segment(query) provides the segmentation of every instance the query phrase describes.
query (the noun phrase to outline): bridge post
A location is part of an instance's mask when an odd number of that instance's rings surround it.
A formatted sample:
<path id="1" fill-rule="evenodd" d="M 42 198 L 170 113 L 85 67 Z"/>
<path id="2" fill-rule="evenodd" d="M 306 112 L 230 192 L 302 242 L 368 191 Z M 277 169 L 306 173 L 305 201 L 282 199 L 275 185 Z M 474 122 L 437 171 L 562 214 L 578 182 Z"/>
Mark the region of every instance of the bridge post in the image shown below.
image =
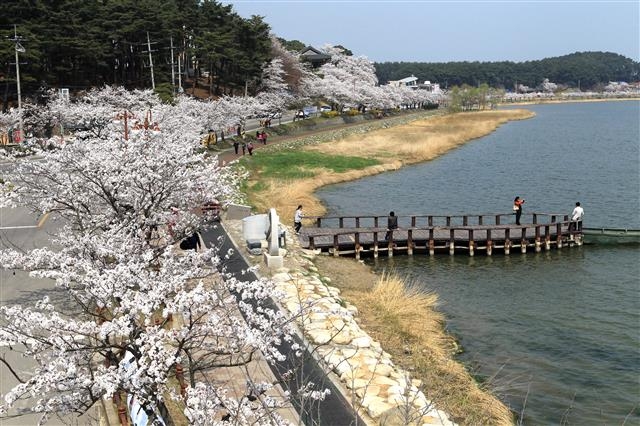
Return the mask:
<path id="1" fill-rule="evenodd" d="M 378 249 L 378 233 L 377 231 L 373 233 L 373 254 L 374 258 L 377 258 L 379 254 Z"/>
<path id="2" fill-rule="evenodd" d="M 501 224 L 500 221 L 500 217 L 501 217 L 498 213 L 495 217 L 495 223 L 496 225 L 500 225 Z"/>
<path id="3" fill-rule="evenodd" d="M 360 226 L 360 217 L 356 217 L 355 220 L 355 224 L 356 228 L 359 228 Z"/>
<path id="4" fill-rule="evenodd" d="M 561 223 L 557 223 L 556 225 L 557 241 L 557 249 L 561 249 L 563 245 L 562 240 L 562 225 Z"/>
<path id="5" fill-rule="evenodd" d="M 315 249 L 314 236 L 310 235 L 308 236 L 309 240 L 309 246 L 310 250 L 314 250 Z"/>
<path id="6" fill-rule="evenodd" d="M 551 226 L 547 225 L 545 227 L 545 250 L 550 250 L 551 246 L 550 227 Z"/>
<path id="7" fill-rule="evenodd" d="M 454 256 L 455 252 L 455 232 L 452 228 L 450 231 L 449 254 Z M 450 222 L 450 217 L 447 217 L 447 221 Z"/>
<path id="8" fill-rule="evenodd" d="M 468 244 L 469 250 L 469 256 L 472 257 L 474 256 L 474 234 L 473 229 L 470 229 L 468 232 L 469 236 L 468 234 L 469 246 Z"/>
<path id="9" fill-rule="evenodd" d="M 358 260 L 360 259 L 360 248 L 361 250 L 360 241 L 360 234 L 357 232 L 356 232 L 354 237 L 355 243 L 354 250 L 355 248 L 355 259 Z"/>
<path id="10" fill-rule="evenodd" d="M 478 218 L 478 225 L 481 226 L 483 225 L 483 215 L 479 215 Z"/>
<path id="11" fill-rule="evenodd" d="M 429 239 L 428 243 L 429 253 L 430 256 L 434 256 L 435 252 L 435 251 L 434 230 L 432 226 L 429 230 Z"/>
<path id="12" fill-rule="evenodd" d="M 413 248 L 412 229 L 410 229 L 406 232 L 408 232 L 407 241 L 407 254 L 409 255 L 413 255 Z"/>
<path id="13" fill-rule="evenodd" d="M 431 227 L 433 226 L 433 216 L 429 215 L 428 218 L 428 226 Z"/>
<path id="14" fill-rule="evenodd" d="M 468 217 L 469 216 L 465 215 L 463 217 L 463 226 L 468 226 Z"/>
<path id="15" fill-rule="evenodd" d="M 505 255 L 509 255 L 510 253 L 510 248 L 511 244 L 510 237 L 510 229 L 508 228 L 505 229 L 505 234 L 504 249 Z"/>
<path id="16" fill-rule="evenodd" d="M 334 243 L 333 241 L 334 247 L 334 254 L 333 252 L 334 257 L 339 257 L 339 238 L 338 234 L 335 234 L 334 237 Z"/>
<path id="17" fill-rule="evenodd" d="M 316 225 L 319 229 L 321 226 L 321 219 L 322 221 L 321 217 L 317 217 L 316 220 Z"/>
<path id="18" fill-rule="evenodd" d="M 392 229 L 389 234 L 388 247 L 388 257 L 393 257 L 393 252 L 394 240 L 393 235 L 394 231 Z"/>
<path id="19" fill-rule="evenodd" d="M 525 254 L 527 250 L 528 241 L 526 237 L 526 227 L 523 227 L 521 231 L 521 244 L 520 242 L 521 253 Z"/>
<path id="20" fill-rule="evenodd" d="M 487 237 L 486 246 L 486 254 L 489 256 L 493 255 L 492 254 L 492 248 L 493 244 L 491 234 L 491 229 L 487 229 L 486 233 Z"/>
<path id="21" fill-rule="evenodd" d="M 447 216 L 446 219 L 446 226 L 449 227 L 451 226 L 451 216 Z"/>
<path id="22" fill-rule="evenodd" d="M 536 226 L 535 229 L 535 250 L 536 252 L 540 252 L 541 250 L 541 239 L 540 226 Z"/>
<path id="23" fill-rule="evenodd" d="M 339 217 L 339 228 L 343 228 L 344 226 L 344 217 Z"/>

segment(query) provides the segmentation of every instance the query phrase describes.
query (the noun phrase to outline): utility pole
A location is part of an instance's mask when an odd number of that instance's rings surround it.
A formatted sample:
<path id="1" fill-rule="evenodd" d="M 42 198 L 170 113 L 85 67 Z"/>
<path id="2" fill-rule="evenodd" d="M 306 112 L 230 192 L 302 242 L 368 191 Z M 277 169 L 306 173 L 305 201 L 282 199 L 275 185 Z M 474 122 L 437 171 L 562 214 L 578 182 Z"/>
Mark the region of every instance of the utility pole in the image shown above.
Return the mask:
<path id="1" fill-rule="evenodd" d="M 182 83 L 181 66 L 181 56 L 179 53 L 178 58 L 178 93 L 183 93 Z"/>
<path id="2" fill-rule="evenodd" d="M 149 35 L 149 33 L 147 30 L 147 43 L 148 51 L 149 61 L 151 72 L 152 89 L 155 90 L 155 84 L 154 75 L 153 64 L 151 46 Z"/>
<path id="3" fill-rule="evenodd" d="M 22 114 L 21 97 L 20 74 L 19 65 L 20 65 L 18 53 L 23 53 L 27 50 L 19 43 L 22 38 L 17 36 L 17 28 L 14 23 L 14 38 L 10 39 L 15 43 L 15 51 L 17 90 L 18 102 L 19 124 L 19 129 L 20 141 L 24 141 L 23 121 Z"/>
<path id="4" fill-rule="evenodd" d="M 170 39 L 171 59 L 171 67 L 172 81 L 173 93 L 175 94 L 176 89 L 175 86 L 175 80 L 174 61 L 174 52 L 173 39 L 171 35 Z"/>

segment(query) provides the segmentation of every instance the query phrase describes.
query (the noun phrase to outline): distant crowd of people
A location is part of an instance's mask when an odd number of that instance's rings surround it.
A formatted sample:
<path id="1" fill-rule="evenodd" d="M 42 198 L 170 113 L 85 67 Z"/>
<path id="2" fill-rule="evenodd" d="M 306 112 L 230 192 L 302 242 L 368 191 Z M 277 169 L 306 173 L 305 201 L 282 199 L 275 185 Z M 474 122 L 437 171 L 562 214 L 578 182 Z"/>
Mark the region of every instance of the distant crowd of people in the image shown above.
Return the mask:
<path id="1" fill-rule="evenodd" d="M 246 153 L 253 155 L 254 146 L 252 141 L 248 140 L 247 141 L 246 132 L 244 129 L 239 127 L 238 134 L 240 141 L 238 138 L 234 139 L 233 144 L 235 154 L 239 155 L 241 148 L 242 152 L 242 155 L 246 155 Z M 268 134 L 263 130 L 258 129 L 256 132 L 256 139 L 257 143 L 267 144 Z"/>

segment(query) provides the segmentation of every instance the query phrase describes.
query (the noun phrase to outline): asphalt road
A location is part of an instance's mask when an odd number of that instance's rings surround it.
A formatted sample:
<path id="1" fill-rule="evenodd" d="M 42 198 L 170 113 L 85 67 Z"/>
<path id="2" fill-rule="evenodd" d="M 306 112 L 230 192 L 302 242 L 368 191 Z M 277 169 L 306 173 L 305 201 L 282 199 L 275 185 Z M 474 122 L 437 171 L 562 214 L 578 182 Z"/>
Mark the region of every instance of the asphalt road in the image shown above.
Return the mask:
<path id="1" fill-rule="evenodd" d="M 50 246 L 49 238 L 58 225 L 48 217 L 43 217 L 33 214 L 22 208 L 13 209 L 4 208 L 0 210 L 0 249 L 28 250 L 39 247 Z M 12 305 L 33 306 L 36 302 L 46 296 L 57 306 L 68 308 L 72 306 L 68 300 L 66 292 L 55 288 L 54 282 L 50 280 L 32 278 L 25 271 L 17 270 L 6 270 L 1 267 L 0 272 L 0 305 Z M 31 371 L 35 364 L 27 358 L 22 357 L 17 347 L 15 351 L 2 346 L 0 353 L 18 372 Z M 95 413 L 91 409 L 90 412 L 80 417 L 70 415 L 63 418 L 52 417 L 47 424 L 54 425 L 82 425 L 95 423 L 91 417 Z M 35 425 L 39 421 L 40 415 L 27 414 L 14 418 L 0 418 L 0 426 L 12 426 Z M 3 395 L 19 383 L 4 365 L 0 365 L 0 391 Z M 26 406 L 22 405 L 15 410 L 11 410 L 11 414 L 26 413 Z"/>
<path id="2" fill-rule="evenodd" d="M 350 405 L 332 383 L 310 354 L 306 351 L 302 358 L 294 357 L 288 343 L 279 348 L 284 353 L 288 354 L 287 361 L 270 368 L 277 377 L 290 370 L 295 372 L 287 383 L 294 392 L 303 384 L 312 381 L 321 388 L 330 388 L 331 394 L 323 402 L 313 405 L 306 401 L 306 406 L 294 405 L 306 425 L 345 426 L 355 424 L 364 424 L 362 420 L 356 417 Z M 13 209 L 0 209 L 0 249 L 14 248 L 20 250 L 27 250 L 50 245 L 49 239 L 59 224 L 47 216 L 43 217 L 30 213 L 25 208 Z M 56 289 L 53 281 L 31 278 L 26 272 L 0 269 L 0 304 L 30 306 L 47 295 L 56 306 L 70 309 L 74 306 L 68 303 L 65 291 Z M 203 233 L 203 240 L 207 246 L 218 246 L 223 253 L 233 248 L 233 256 L 223 265 L 226 271 L 240 280 L 252 281 L 258 278 L 252 273 L 243 273 L 249 266 L 222 227 L 218 226 Z M 28 371 L 35 365 L 27 359 L 22 358 L 18 352 L 0 347 L 0 353 L 19 371 Z M 39 416 L 28 414 L 12 419 L 0 419 L 0 426 L 19 426 L 36 424 Z M 53 425 L 94 423 L 90 417 L 95 412 L 91 411 L 89 414 L 81 417 L 67 416 L 62 419 L 53 418 L 47 423 Z M 0 364 L 0 393 L 4 394 L 19 382 Z M 20 413 L 25 412 L 25 407 L 11 412 Z M 304 346 L 300 339 L 296 337 L 296 342 Z"/>

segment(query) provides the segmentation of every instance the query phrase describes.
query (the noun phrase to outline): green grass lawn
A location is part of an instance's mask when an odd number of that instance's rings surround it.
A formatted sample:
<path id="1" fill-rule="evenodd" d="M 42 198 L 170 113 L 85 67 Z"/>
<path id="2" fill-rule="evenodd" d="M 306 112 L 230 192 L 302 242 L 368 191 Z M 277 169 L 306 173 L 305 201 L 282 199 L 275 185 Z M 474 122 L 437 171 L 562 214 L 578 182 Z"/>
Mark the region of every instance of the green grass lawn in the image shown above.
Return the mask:
<path id="1" fill-rule="evenodd" d="M 252 175 L 259 174 L 262 178 L 293 179 L 310 178 L 317 174 L 314 169 L 324 168 L 339 173 L 351 170 L 363 169 L 367 167 L 379 164 L 378 160 L 359 157 L 334 156 L 310 151 L 283 151 L 271 152 L 259 151 L 257 154 L 250 157 L 244 157 L 242 160 L 243 165 L 249 169 Z"/>

